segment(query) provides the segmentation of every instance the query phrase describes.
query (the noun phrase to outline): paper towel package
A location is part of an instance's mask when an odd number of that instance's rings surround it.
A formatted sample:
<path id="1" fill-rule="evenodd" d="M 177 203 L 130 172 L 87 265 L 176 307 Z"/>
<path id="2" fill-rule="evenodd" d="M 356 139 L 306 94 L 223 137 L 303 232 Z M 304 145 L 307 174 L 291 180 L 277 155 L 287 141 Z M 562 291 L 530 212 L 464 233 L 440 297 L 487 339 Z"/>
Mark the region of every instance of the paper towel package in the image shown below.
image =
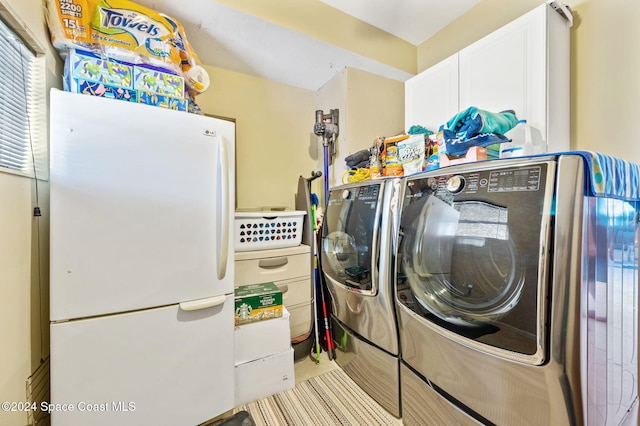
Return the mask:
<path id="1" fill-rule="evenodd" d="M 187 111 L 188 103 L 186 99 L 182 99 L 173 97 L 166 95 L 155 93 L 151 93 L 138 90 L 138 102 L 141 103 L 173 110 L 182 111 Z"/>
<path id="2" fill-rule="evenodd" d="M 95 54 L 71 48 L 65 59 L 64 89 L 71 92 L 146 104 L 181 111 L 187 111 L 188 102 L 184 97 L 184 81 L 182 77 L 149 67 L 124 63 L 116 60 L 103 58 Z"/>
<path id="3" fill-rule="evenodd" d="M 133 66 L 133 86 L 137 91 L 166 95 L 175 98 L 184 98 L 184 81 L 183 77 L 156 69 L 139 66 Z"/>

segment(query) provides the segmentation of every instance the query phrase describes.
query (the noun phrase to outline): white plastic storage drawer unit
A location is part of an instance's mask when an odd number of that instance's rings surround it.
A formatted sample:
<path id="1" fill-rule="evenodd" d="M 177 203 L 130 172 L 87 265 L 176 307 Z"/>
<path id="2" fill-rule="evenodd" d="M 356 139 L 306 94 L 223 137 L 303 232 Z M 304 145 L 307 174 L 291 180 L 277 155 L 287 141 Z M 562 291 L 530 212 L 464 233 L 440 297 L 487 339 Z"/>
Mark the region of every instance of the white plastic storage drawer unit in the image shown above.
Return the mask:
<path id="1" fill-rule="evenodd" d="M 290 313 L 291 339 L 304 335 L 311 330 L 312 322 L 312 310 L 313 290 L 311 272 L 310 246 L 306 245 L 297 245 L 299 246 L 276 249 L 239 252 L 235 252 L 235 286 L 269 282 L 273 282 L 279 287 L 283 294 L 283 304 Z"/>

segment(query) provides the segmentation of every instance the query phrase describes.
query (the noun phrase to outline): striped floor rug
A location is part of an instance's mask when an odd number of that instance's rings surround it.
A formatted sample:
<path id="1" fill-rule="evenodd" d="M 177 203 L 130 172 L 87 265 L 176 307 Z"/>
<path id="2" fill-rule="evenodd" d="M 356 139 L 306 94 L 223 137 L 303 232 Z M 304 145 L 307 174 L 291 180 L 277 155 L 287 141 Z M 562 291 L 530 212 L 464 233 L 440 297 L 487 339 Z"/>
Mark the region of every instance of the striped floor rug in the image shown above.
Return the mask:
<path id="1" fill-rule="evenodd" d="M 296 426 L 315 425 L 399 425 L 400 421 L 384 410 L 360 388 L 339 368 L 312 378 L 297 384 L 295 388 L 251 403 L 237 408 L 249 412 L 256 426 L 270 426 L 291 425 Z"/>

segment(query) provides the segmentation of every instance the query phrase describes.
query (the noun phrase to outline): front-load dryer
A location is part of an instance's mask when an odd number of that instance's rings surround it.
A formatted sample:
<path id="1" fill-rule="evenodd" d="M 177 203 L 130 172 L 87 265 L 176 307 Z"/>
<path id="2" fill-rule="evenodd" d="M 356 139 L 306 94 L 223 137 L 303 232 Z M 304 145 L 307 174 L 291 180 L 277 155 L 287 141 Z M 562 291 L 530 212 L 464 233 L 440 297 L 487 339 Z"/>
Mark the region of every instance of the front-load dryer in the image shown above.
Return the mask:
<path id="1" fill-rule="evenodd" d="M 397 312 L 402 357 L 401 390 L 403 421 L 406 425 L 443 424 L 547 425 L 614 425 L 637 421 L 638 401 L 638 274 L 637 243 L 638 219 L 638 166 L 594 153 L 574 153 L 491 161 L 455 166 L 405 178 L 402 183 L 395 269 Z"/>
<path id="2" fill-rule="evenodd" d="M 336 361 L 353 380 L 391 414 L 400 417 L 399 384 L 399 351 L 394 299 L 390 269 L 391 224 L 397 203 L 397 189 L 400 183 L 399 178 L 386 178 L 349 184 L 332 188 L 329 194 L 322 230 L 321 266 L 331 298 L 333 334 L 336 348 Z"/>

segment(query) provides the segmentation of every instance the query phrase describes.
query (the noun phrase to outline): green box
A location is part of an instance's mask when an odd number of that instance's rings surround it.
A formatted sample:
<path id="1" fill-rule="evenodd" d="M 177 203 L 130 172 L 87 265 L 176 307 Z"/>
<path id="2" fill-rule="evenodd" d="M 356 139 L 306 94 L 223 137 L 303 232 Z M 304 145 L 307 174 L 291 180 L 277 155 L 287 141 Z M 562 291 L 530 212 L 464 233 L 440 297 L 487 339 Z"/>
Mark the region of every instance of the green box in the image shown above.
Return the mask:
<path id="1" fill-rule="evenodd" d="M 282 317 L 282 291 L 272 282 L 267 283 L 255 284 L 240 286 L 235 289 L 235 324 L 239 325 L 274 318 Z"/>

